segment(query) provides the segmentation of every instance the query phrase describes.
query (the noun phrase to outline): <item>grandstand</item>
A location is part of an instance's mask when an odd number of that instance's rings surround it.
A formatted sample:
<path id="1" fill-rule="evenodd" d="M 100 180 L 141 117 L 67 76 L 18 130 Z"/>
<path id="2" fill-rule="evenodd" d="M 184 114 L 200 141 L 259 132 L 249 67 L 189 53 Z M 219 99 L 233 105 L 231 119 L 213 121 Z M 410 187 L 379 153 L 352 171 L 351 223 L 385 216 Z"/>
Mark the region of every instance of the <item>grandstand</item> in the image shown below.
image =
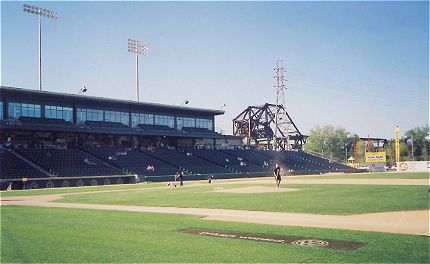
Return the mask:
<path id="1" fill-rule="evenodd" d="M 27 177 L 34 178 L 42 178 L 49 177 L 48 174 L 38 169 L 19 157 L 11 151 L 6 149 L 0 148 L 0 175 L 1 179 L 13 179 L 22 178 L 23 175 Z"/>
<path id="2" fill-rule="evenodd" d="M 264 163 L 257 163 L 253 161 L 239 155 L 232 154 L 218 150 L 214 149 L 195 149 L 189 151 L 197 156 L 199 156 L 205 159 L 216 163 L 228 169 L 233 172 L 241 173 L 260 172 L 266 172 L 270 170 L 268 165 L 266 167 Z"/>
<path id="3" fill-rule="evenodd" d="M 223 135 L 215 132 L 215 116 L 223 114 L 222 110 L 215 110 L 175 106 L 50 92 L 8 87 L 0 87 L 0 136 L 1 188 L 4 189 L 11 184 L 16 189 L 127 183 L 133 183 L 140 180 L 147 181 L 169 181 L 177 171 L 183 171 L 185 179 L 206 179 L 210 174 L 218 178 L 228 178 L 266 176 L 270 174 L 275 164 L 281 164 L 288 173 L 311 173 L 352 170 L 348 167 L 302 151 L 264 151 L 252 150 L 243 145 L 242 136 Z"/>
<path id="4" fill-rule="evenodd" d="M 105 146 L 103 147 L 99 146 L 97 147 L 87 147 L 83 150 L 92 154 L 108 163 L 119 168 L 126 173 L 130 173 L 145 176 L 153 176 L 174 175 L 179 168 L 155 158 L 154 157 L 143 152 L 138 149 L 110 146 Z M 150 169 L 152 165 L 153 169 Z"/>

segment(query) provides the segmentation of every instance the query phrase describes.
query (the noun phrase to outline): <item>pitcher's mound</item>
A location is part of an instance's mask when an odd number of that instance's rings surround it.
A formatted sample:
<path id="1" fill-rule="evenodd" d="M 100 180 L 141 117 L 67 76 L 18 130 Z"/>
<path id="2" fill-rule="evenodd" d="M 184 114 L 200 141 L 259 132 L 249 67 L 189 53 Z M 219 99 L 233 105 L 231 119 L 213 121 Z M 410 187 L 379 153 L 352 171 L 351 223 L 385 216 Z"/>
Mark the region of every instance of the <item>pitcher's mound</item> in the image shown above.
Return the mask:
<path id="1" fill-rule="evenodd" d="M 222 189 L 214 190 L 214 192 L 218 192 L 237 193 L 261 193 L 280 192 L 286 192 L 297 191 L 300 189 L 288 188 L 281 188 L 262 186 L 252 186 L 250 187 L 234 188 Z"/>

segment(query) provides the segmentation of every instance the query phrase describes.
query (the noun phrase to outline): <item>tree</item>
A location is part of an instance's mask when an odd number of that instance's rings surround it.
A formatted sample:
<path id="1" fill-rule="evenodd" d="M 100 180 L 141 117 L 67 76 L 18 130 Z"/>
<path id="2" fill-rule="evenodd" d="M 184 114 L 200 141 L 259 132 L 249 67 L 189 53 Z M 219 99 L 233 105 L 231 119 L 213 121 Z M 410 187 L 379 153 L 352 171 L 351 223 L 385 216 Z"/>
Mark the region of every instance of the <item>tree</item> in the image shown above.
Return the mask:
<path id="1" fill-rule="evenodd" d="M 353 156 L 353 142 L 356 141 L 355 149 L 356 153 L 355 158 L 357 163 L 364 164 L 365 162 L 366 141 L 362 141 L 356 134 L 351 134 L 343 128 L 335 128 L 330 125 L 322 127 L 317 126 L 311 130 L 306 144 L 305 149 L 319 153 L 329 157 L 344 160 L 346 159 L 345 151 L 349 152 L 349 156 Z M 405 143 L 405 139 L 412 138 L 413 144 L 414 160 L 429 160 L 430 141 L 429 140 L 429 124 L 421 127 L 417 127 L 406 131 L 404 139 L 400 141 L 400 161 L 412 161 L 412 146 Z M 395 139 L 390 139 L 385 146 L 385 150 L 387 155 L 387 165 L 390 166 L 395 165 Z"/>
<path id="2" fill-rule="evenodd" d="M 386 155 L 387 161 L 387 166 L 391 167 L 392 166 L 396 165 L 396 161 L 395 144 L 395 139 L 390 139 L 385 146 Z M 412 160 L 411 156 L 409 154 L 408 148 L 406 144 L 401 139 L 399 147 L 400 153 L 400 161 L 408 161 Z"/>
<path id="3" fill-rule="evenodd" d="M 415 160 L 429 160 L 429 126 L 428 124 L 426 125 L 421 127 L 417 127 L 406 131 L 405 134 L 406 139 L 409 138 L 411 139 L 411 144 L 413 141 L 413 151 L 412 148 L 412 144 L 408 146 L 408 152 L 407 152 L 411 159 L 412 159 L 412 150 L 414 155 L 413 156 Z"/>
<path id="4" fill-rule="evenodd" d="M 367 144 L 367 142 L 362 140 L 358 140 L 357 142 L 356 140 L 356 158 L 355 162 L 361 165 L 365 165 L 366 161 L 365 159 L 365 155 Z"/>
<path id="5" fill-rule="evenodd" d="M 345 156 L 345 150 L 347 149 L 352 150 L 352 139 L 348 137 L 350 133 L 343 128 L 335 128 L 329 125 L 322 127 L 316 127 L 310 131 L 308 141 L 305 147 L 308 150 L 320 153 L 326 156 L 339 159 L 344 160 Z"/>
<path id="6" fill-rule="evenodd" d="M 386 155 L 387 165 L 388 166 L 390 167 L 396 164 L 396 160 L 395 145 L 395 139 L 392 139 L 388 140 L 386 145 L 385 146 Z"/>

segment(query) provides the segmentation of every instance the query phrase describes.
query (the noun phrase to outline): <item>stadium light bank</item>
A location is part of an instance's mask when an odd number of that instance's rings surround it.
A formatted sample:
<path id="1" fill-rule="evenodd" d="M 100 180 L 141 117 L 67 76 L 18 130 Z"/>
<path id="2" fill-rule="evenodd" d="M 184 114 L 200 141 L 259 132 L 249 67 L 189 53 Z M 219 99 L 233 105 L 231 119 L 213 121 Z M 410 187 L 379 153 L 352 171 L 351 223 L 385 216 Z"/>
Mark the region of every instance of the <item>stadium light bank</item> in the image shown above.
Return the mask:
<path id="1" fill-rule="evenodd" d="M 42 78 L 41 69 L 42 65 L 41 58 L 41 16 L 46 17 L 50 19 L 54 20 L 58 19 L 57 12 L 31 5 L 25 4 L 23 6 L 23 11 L 29 13 L 33 14 L 38 16 L 38 45 L 39 61 L 39 90 L 42 91 Z"/>
<path id="2" fill-rule="evenodd" d="M 137 101 L 139 101 L 139 84 L 138 69 L 139 55 L 142 54 L 145 56 L 147 55 L 148 48 L 148 44 L 142 41 L 140 41 L 132 39 L 128 39 L 128 52 L 135 53 L 136 55 L 136 91 Z"/>

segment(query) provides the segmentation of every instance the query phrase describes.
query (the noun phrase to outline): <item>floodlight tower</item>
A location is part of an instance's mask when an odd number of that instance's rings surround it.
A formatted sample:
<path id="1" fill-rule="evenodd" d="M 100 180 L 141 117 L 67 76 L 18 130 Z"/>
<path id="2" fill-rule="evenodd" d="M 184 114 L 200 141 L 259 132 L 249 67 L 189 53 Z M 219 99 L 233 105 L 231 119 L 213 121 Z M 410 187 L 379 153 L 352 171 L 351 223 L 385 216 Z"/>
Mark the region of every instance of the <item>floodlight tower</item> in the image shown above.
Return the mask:
<path id="1" fill-rule="evenodd" d="M 148 44 L 142 41 L 135 40 L 131 39 L 128 39 L 128 51 L 136 54 L 136 89 L 137 101 L 139 101 L 139 86 L 138 67 L 138 58 L 140 54 L 143 54 L 145 57 L 147 54 L 148 48 Z"/>
<path id="2" fill-rule="evenodd" d="M 41 69 L 42 65 L 41 58 L 41 16 L 49 18 L 53 20 L 55 20 L 59 17 L 57 17 L 57 12 L 46 9 L 31 5 L 24 4 L 23 7 L 23 11 L 29 13 L 33 14 L 38 16 L 38 45 L 39 65 L 39 90 L 42 91 L 42 78 Z"/>

